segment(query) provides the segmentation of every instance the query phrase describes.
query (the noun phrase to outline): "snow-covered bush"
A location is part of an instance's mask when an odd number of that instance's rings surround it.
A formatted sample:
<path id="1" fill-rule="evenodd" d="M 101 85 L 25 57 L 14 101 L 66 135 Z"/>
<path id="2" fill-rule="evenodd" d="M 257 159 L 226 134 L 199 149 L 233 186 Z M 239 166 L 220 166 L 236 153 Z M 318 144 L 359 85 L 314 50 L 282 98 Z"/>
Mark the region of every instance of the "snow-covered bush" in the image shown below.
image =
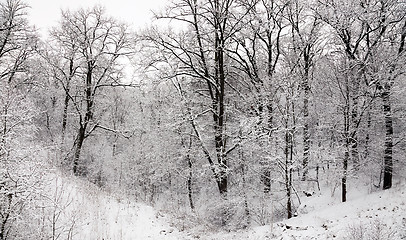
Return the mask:
<path id="1" fill-rule="evenodd" d="M 220 229 L 220 228 L 228 230 L 233 230 L 245 228 L 247 227 L 248 218 L 246 210 L 243 199 L 237 198 L 233 198 L 225 201 L 212 201 L 212 203 L 208 204 L 206 210 L 202 216 L 207 225 L 212 229 Z"/>
<path id="2" fill-rule="evenodd" d="M 357 223 L 347 227 L 347 234 L 346 239 L 353 240 L 391 240 L 400 239 L 396 230 L 388 226 L 385 222 L 380 219 L 375 219 L 370 221 Z"/>

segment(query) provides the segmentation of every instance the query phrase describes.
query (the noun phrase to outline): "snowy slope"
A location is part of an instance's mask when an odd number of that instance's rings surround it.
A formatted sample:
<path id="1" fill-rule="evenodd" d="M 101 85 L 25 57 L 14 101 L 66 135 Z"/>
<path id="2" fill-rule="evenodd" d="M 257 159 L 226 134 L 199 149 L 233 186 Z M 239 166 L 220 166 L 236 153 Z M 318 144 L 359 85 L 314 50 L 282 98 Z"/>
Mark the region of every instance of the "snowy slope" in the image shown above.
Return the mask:
<path id="1" fill-rule="evenodd" d="M 400 239 L 406 232 L 402 233 L 400 231 L 395 234 L 395 231 L 399 230 L 405 226 L 404 218 L 406 217 L 406 195 L 404 190 L 398 189 L 378 192 L 372 194 L 363 196 L 357 199 L 335 205 L 316 212 L 309 213 L 298 218 L 291 219 L 277 225 L 278 227 L 274 235 L 281 235 L 288 239 L 288 235 L 292 239 L 347 239 L 351 238 L 358 239 L 357 235 L 368 232 L 377 236 L 378 228 L 382 228 L 382 239 Z"/>
<path id="2" fill-rule="evenodd" d="M 168 225 L 163 217 L 161 217 L 150 207 L 142 204 L 118 202 L 117 200 L 107 197 L 98 199 L 97 202 L 89 203 L 84 202 L 89 210 L 86 213 L 85 221 L 78 233 L 75 239 L 118 239 L 179 239 L 180 237 L 175 230 Z"/>
<path id="3" fill-rule="evenodd" d="M 329 206 L 325 204 L 327 198 L 320 196 L 313 196 L 306 200 L 305 204 L 309 204 L 313 206 L 325 206 L 323 209 L 313 210 L 306 214 L 301 214 L 297 217 L 273 224 L 273 226 L 268 226 L 258 227 L 248 231 L 243 231 L 235 233 L 218 233 L 211 236 L 204 237 L 201 239 L 248 239 L 252 240 L 257 239 L 337 239 L 352 239 L 356 240 L 369 239 L 380 239 L 384 240 L 395 239 L 406 239 L 406 189 L 398 187 L 390 190 L 376 192 L 371 194 L 361 196 L 345 203 L 335 203 Z"/>
<path id="4" fill-rule="evenodd" d="M 357 240 L 368 239 L 406 239 L 406 188 L 398 186 L 390 190 L 374 192 L 370 194 L 358 191 L 358 195 L 353 193 L 347 203 L 340 203 L 338 197 L 332 197 L 328 194 L 312 196 L 304 199 L 298 217 L 275 223 L 271 225 L 233 232 L 222 232 L 214 233 L 200 229 L 198 233 L 179 232 L 176 228 L 169 226 L 170 219 L 155 211 L 152 207 L 132 201 L 126 197 L 108 195 L 87 182 L 71 177 L 63 177 L 59 174 L 54 174 L 52 178 L 48 193 L 51 200 L 53 198 L 58 208 L 54 208 L 62 213 L 56 224 L 61 236 L 71 235 L 73 239 L 102 240 L 139 240 L 150 239 L 163 240 L 190 239 L 223 240 L 256 239 L 351 239 Z"/>
<path id="5" fill-rule="evenodd" d="M 48 189 L 48 194 L 50 199 L 54 199 L 57 206 L 57 213 L 61 213 L 56 225 L 58 233 L 65 237 L 71 235 L 73 240 L 109 240 L 138 240 L 153 239 L 174 240 L 187 238 L 174 228 L 169 226 L 167 219 L 163 215 L 159 214 L 151 207 L 140 203 L 136 203 L 124 198 L 115 196 L 108 195 L 85 181 L 82 181 L 72 177 L 61 177 L 58 173 L 49 178 L 51 183 Z"/>

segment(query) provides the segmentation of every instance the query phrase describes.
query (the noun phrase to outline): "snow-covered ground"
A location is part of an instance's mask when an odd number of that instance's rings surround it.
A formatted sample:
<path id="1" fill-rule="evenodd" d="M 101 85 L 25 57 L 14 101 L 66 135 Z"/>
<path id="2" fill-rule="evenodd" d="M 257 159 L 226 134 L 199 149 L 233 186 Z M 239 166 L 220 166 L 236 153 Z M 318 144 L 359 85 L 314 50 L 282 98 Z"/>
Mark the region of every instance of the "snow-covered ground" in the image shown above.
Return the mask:
<path id="1" fill-rule="evenodd" d="M 57 233 L 63 236 L 71 235 L 71 239 L 84 240 L 135 240 L 158 239 L 176 240 L 185 238 L 177 229 L 170 227 L 165 216 L 157 212 L 151 207 L 144 204 L 133 202 L 121 196 L 108 195 L 91 184 L 81 180 L 71 177 L 61 177 L 57 174 L 50 177 L 51 184 L 48 188 L 48 192 L 49 198 L 53 199 L 56 207 L 56 215 L 60 215 L 56 221 Z"/>
<path id="2" fill-rule="evenodd" d="M 359 194 L 354 190 L 351 199 L 345 203 L 340 203 L 338 196 L 332 197 L 328 195 L 315 195 L 305 199 L 304 200 L 298 217 L 275 223 L 271 226 L 258 227 L 247 231 L 243 231 L 235 233 L 218 233 L 211 236 L 203 237 L 202 239 L 214 239 L 218 240 L 227 239 L 247 239 L 251 240 L 272 239 L 283 239 L 287 240 L 300 239 L 306 240 L 311 239 L 370 240 L 395 240 L 406 239 L 406 188 L 403 186 L 398 186 L 392 189 L 384 191 L 380 190 L 376 192 Z"/>
<path id="3" fill-rule="evenodd" d="M 170 219 L 146 205 L 134 202 L 124 197 L 110 195 L 83 181 L 68 177 L 61 177 L 56 174 L 51 181 L 48 194 L 50 198 L 54 198 L 56 213 L 61 213 L 57 221 L 57 231 L 72 235 L 72 239 L 103 240 L 123 240 L 166 239 L 170 240 L 181 239 L 228 239 L 251 239 L 355 239 L 406 239 L 406 188 L 402 186 L 397 186 L 389 190 L 370 193 L 354 190 L 348 202 L 340 204 L 338 196 L 332 197 L 328 194 L 316 195 L 303 199 L 302 206 L 297 217 L 270 225 L 236 232 L 224 232 L 212 233 L 199 231 L 194 233 L 181 232 L 169 224 Z"/>

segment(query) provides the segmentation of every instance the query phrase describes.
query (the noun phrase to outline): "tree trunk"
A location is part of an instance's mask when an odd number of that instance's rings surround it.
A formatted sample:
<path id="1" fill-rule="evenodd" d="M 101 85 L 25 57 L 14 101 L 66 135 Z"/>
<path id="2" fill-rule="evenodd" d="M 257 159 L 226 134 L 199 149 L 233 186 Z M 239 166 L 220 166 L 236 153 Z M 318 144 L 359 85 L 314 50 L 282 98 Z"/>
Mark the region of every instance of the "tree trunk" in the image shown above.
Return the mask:
<path id="1" fill-rule="evenodd" d="M 392 187 L 392 183 L 393 161 L 392 157 L 393 147 L 393 128 L 392 117 L 390 97 L 390 86 L 387 85 L 382 95 L 383 104 L 383 108 L 385 120 L 385 128 L 386 130 L 385 135 L 385 139 L 384 162 L 384 173 L 383 190 L 388 189 Z"/>
<path id="2" fill-rule="evenodd" d="M 351 140 L 351 153 L 353 165 L 353 169 L 356 171 L 360 170 L 359 169 L 359 164 L 360 166 L 359 159 L 358 142 L 358 137 L 356 133 L 355 133 L 353 138 Z"/>
<path id="3" fill-rule="evenodd" d="M 370 135 L 372 123 L 372 114 L 371 116 L 372 108 L 372 104 L 369 108 L 367 115 L 367 129 L 365 139 L 364 160 L 365 158 L 368 162 L 368 160 L 370 152 L 370 145 L 369 147 L 370 141 Z"/>
<path id="4" fill-rule="evenodd" d="M 251 223 L 251 219 L 250 212 L 248 204 L 248 200 L 247 193 L 245 190 L 247 189 L 246 186 L 247 186 L 246 181 L 246 162 L 244 154 L 244 152 L 241 146 L 238 147 L 239 151 L 239 154 L 241 163 L 242 185 L 243 190 L 244 206 L 244 210 L 246 218 L 246 220 L 247 228 Z"/>
<path id="5" fill-rule="evenodd" d="M 263 167 L 263 168 L 261 176 L 261 181 L 264 185 L 264 190 L 263 190 L 265 194 L 268 194 L 270 192 L 271 188 L 271 171 L 270 171 L 268 166 L 261 166 Z M 262 164 L 264 165 L 266 163 Z M 265 161 L 261 161 L 263 162 Z"/>
<path id="6" fill-rule="evenodd" d="M 342 202 L 346 202 L 347 198 L 346 196 L 347 192 L 347 177 L 348 163 L 349 155 L 348 146 L 346 149 L 344 158 L 343 163 L 343 168 L 342 181 L 341 185 L 342 183 Z"/>
<path id="7" fill-rule="evenodd" d="M 352 119 L 353 131 L 354 132 L 350 135 L 352 136 L 350 140 L 351 148 L 351 154 L 353 165 L 353 169 L 356 171 L 360 170 L 359 169 L 359 160 L 358 141 L 357 124 L 358 120 L 359 122 L 358 115 L 358 98 L 357 100 L 358 95 L 358 91 L 355 93 L 356 95 L 353 99 Z M 358 79 L 354 80 L 357 81 L 357 80 Z M 355 84 L 358 85 L 360 84 Z"/>
<path id="8" fill-rule="evenodd" d="M 92 81 L 93 73 L 93 69 L 94 67 L 92 62 L 90 60 L 87 64 L 86 83 L 86 91 L 85 89 L 86 97 L 86 107 L 85 124 L 89 124 L 88 123 L 92 118 L 93 120 L 93 109 L 94 101 L 93 88 L 92 90 L 93 85 Z"/>
<path id="9" fill-rule="evenodd" d="M 304 143 L 303 150 L 303 163 L 302 161 L 303 167 L 303 172 L 302 181 L 306 180 L 308 172 L 308 168 L 310 151 L 310 145 L 309 124 L 309 111 L 308 107 L 310 87 L 309 88 L 308 78 L 306 75 L 304 78 L 303 84 L 304 89 L 303 110 L 304 121 L 303 132 L 303 145 Z"/>
<path id="10" fill-rule="evenodd" d="M 271 181 L 270 183 L 271 177 L 271 172 L 269 166 L 269 160 L 261 154 L 260 157 L 260 163 L 262 170 L 261 169 L 262 172 L 260 176 L 260 179 L 263 184 L 263 191 L 266 195 L 270 192 L 271 186 Z M 260 106 L 258 110 L 259 112 L 259 120 L 260 118 L 258 125 L 261 130 L 261 133 L 265 133 L 266 131 L 264 128 L 263 124 L 264 114 L 264 106 L 263 108 L 264 101 L 262 97 L 260 101 Z M 259 139 L 259 145 L 260 149 L 264 149 L 265 141 L 262 141 L 262 139 Z M 270 120 L 268 115 L 268 117 L 268 127 L 271 123 L 269 122 Z M 272 133 L 268 132 L 268 137 L 270 137 Z M 268 105 L 268 110 L 269 108 L 269 103 Z"/>
<path id="11" fill-rule="evenodd" d="M 75 149 L 73 161 L 73 171 L 75 175 L 79 175 L 83 173 L 79 168 L 79 163 L 82 146 L 84 141 L 86 137 L 86 130 L 89 123 L 93 117 L 93 113 L 94 97 L 92 89 L 92 83 L 93 65 L 92 61 L 87 62 L 86 85 L 85 93 L 86 97 L 86 112 L 84 118 L 84 122 L 82 122 L 82 116 L 80 116 L 80 120 L 79 122 L 80 126 L 77 137 L 75 143 Z"/>
<path id="12" fill-rule="evenodd" d="M 250 212 L 248 204 L 248 199 L 246 191 L 243 192 L 244 201 L 245 215 L 247 219 L 247 226 L 249 226 L 251 222 L 250 217 Z M 246 182 L 245 169 L 246 167 L 244 162 L 244 165 L 242 167 L 242 174 L 243 188 L 245 191 L 246 187 Z"/>
<path id="13" fill-rule="evenodd" d="M 259 162 L 261 166 L 261 169 L 260 180 L 263 185 L 263 192 L 267 195 L 270 191 L 270 187 L 271 172 L 269 168 L 269 160 L 265 157 L 261 153 L 259 157 Z M 259 101 L 259 104 L 257 116 L 259 119 L 257 125 L 260 130 L 264 135 L 266 132 L 269 138 L 271 136 L 271 132 L 267 133 L 265 128 L 264 126 L 265 122 L 264 121 L 265 115 L 264 111 L 265 97 L 263 96 L 262 95 Z M 262 140 L 264 139 L 259 139 L 259 148 L 264 150 L 265 146 L 265 141 Z M 271 129 L 270 125 L 272 120 L 271 120 L 268 115 L 268 125 L 269 129 Z M 270 107 L 267 103 L 268 112 Z"/>
<path id="14" fill-rule="evenodd" d="M 225 114 L 225 80 L 224 57 L 224 38 L 223 33 L 221 28 L 221 24 L 225 24 L 226 19 L 223 19 L 220 11 L 221 7 L 218 0 L 215 3 L 215 48 L 215 61 L 216 65 L 215 70 L 216 81 L 218 88 L 215 95 L 216 103 L 216 112 L 217 117 L 214 118 L 218 121 L 215 124 L 215 143 L 218 166 L 217 183 L 220 193 L 224 198 L 227 194 L 228 186 L 227 165 L 227 161 L 225 153 L 226 142 L 224 132 L 225 124 L 224 120 Z"/>
<path id="15" fill-rule="evenodd" d="M 320 187 L 319 174 L 319 166 L 317 163 L 316 170 L 316 181 L 319 193 L 321 191 Z"/>
<path id="16" fill-rule="evenodd" d="M 86 126 L 81 126 L 79 129 L 77 137 L 75 143 L 75 148 L 73 160 L 73 173 L 76 175 L 80 175 L 81 173 L 81 171 L 79 167 L 79 161 L 82 147 L 85 137 Z"/>
<path id="17" fill-rule="evenodd" d="M 347 184 L 348 166 L 348 162 L 350 157 L 350 153 L 349 153 L 351 145 L 351 140 L 349 134 L 350 119 L 349 110 L 349 106 L 348 101 L 344 112 L 344 125 L 345 151 L 344 155 L 343 164 L 342 183 L 341 181 L 342 187 L 342 202 L 346 202 L 347 198 L 346 196 L 347 192 Z"/>
<path id="18" fill-rule="evenodd" d="M 189 201 L 190 207 L 192 210 L 192 212 L 195 208 L 193 200 L 192 184 L 193 174 L 192 167 L 193 167 L 191 158 L 190 157 L 190 153 L 192 145 L 192 137 L 190 137 L 189 140 L 188 152 L 186 156 L 187 161 L 189 169 L 189 174 L 187 180 L 188 197 Z"/>
<path id="19" fill-rule="evenodd" d="M 193 195 L 192 188 L 192 176 L 193 178 L 192 169 L 192 164 L 189 154 L 187 157 L 188 161 L 189 171 L 189 175 L 187 181 L 188 195 L 190 207 L 193 211 L 195 209 L 193 201 L 193 198 L 192 193 Z"/>
<path id="20" fill-rule="evenodd" d="M 208 153 L 205 153 L 212 167 L 220 195 L 225 196 L 227 192 L 227 186 L 228 182 L 227 173 L 227 163 L 225 154 L 224 117 L 225 111 L 224 100 L 225 94 L 224 87 L 225 89 L 224 51 L 224 36 L 221 27 L 222 23 L 227 20 L 221 17 L 221 7 L 220 2 L 216 0 L 212 7 L 214 7 L 213 11 L 214 16 L 213 23 L 215 29 L 214 34 L 214 44 L 215 54 L 214 58 L 215 68 L 215 84 L 206 80 L 208 89 L 212 103 L 213 118 L 215 134 L 214 139 L 217 161 L 218 165 L 214 166 L 215 165 L 212 161 Z M 203 66 L 204 76 L 206 79 L 210 79 L 208 66 L 206 59 L 200 31 L 198 18 L 199 16 L 197 3 L 196 1 L 190 6 L 193 14 L 193 27 L 196 34 L 196 39 L 199 49 L 199 57 Z"/>
<path id="21" fill-rule="evenodd" d="M 217 183 L 220 195 L 224 197 L 226 197 L 227 194 L 228 180 L 226 173 L 224 170 L 220 170 L 220 172 L 217 177 Z"/>
<path id="22" fill-rule="evenodd" d="M 352 81 L 351 85 L 352 87 L 352 106 L 351 119 L 353 128 L 353 132 L 351 135 L 351 155 L 354 171 L 358 171 L 360 167 L 359 141 L 358 136 L 358 126 L 361 118 L 363 114 L 362 110 L 360 108 L 359 98 L 361 97 L 362 93 L 360 90 L 360 85 L 363 78 L 365 74 L 363 66 L 359 66 L 355 58 L 351 58 L 352 62 L 355 64 L 354 69 L 355 72 L 352 74 L 356 77 Z"/>
<path id="23" fill-rule="evenodd" d="M 385 120 L 385 139 L 384 162 L 384 175 L 383 190 L 388 189 L 392 187 L 393 163 L 393 159 L 392 155 L 393 151 L 393 121 L 392 117 L 390 96 L 391 92 L 391 85 L 393 82 L 393 80 L 389 80 L 385 85 L 381 96 L 383 101 L 383 109 Z M 398 57 L 402 56 L 405 51 L 406 29 L 406 21 L 404 21 L 400 37 L 400 41 L 398 51 Z M 396 67 L 396 63 L 392 67 L 391 73 L 393 73 Z"/>
<path id="24" fill-rule="evenodd" d="M 343 130 L 343 134 L 345 151 L 343 161 L 342 177 L 341 181 L 342 189 L 342 194 L 341 198 L 342 202 L 346 202 L 347 198 L 347 182 L 348 168 L 348 164 L 350 156 L 350 149 L 352 141 L 350 134 L 351 119 L 354 115 L 353 116 L 354 112 L 350 113 L 351 109 L 350 104 L 351 100 L 350 95 L 350 86 L 349 77 L 345 75 L 345 96 L 344 100 L 345 102 L 343 108 L 343 115 L 344 119 L 343 124 L 344 129 Z"/>
<path id="25" fill-rule="evenodd" d="M 292 137 L 290 131 L 287 130 L 285 134 L 285 182 L 287 201 L 287 206 L 286 204 L 287 209 L 287 213 L 288 219 L 293 217 L 292 210 L 292 158 Z"/>
<path id="26" fill-rule="evenodd" d="M 65 135 L 67 123 L 67 119 L 69 103 L 70 97 L 69 99 L 70 85 L 71 79 L 73 78 L 74 72 L 74 63 L 73 59 L 70 59 L 69 70 L 69 76 L 67 79 L 65 90 L 65 94 L 64 105 L 62 120 L 62 144 L 64 143 L 65 139 Z"/>
<path id="27" fill-rule="evenodd" d="M 67 93 L 65 95 L 64 106 L 62 120 L 62 143 L 64 143 L 65 139 L 65 135 L 67 123 L 68 108 L 69 104 L 69 100 L 68 91 L 70 90 L 66 89 Z"/>
<path id="28" fill-rule="evenodd" d="M 308 168 L 310 152 L 310 145 L 309 122 L 309 105 L 310 91 L 309 78 L 312 58 L 311 57 L 311 50 L 312 46 L 309 42 L 303 49 L 303 59 L 304 63 L 302 81 L 302 87 L 304 92 L 303 101 L 303 115 L 304 119 L 303 134 L 303 159 L 302 164 L 303 170 L 302 181 L 306 180 L 308 172 Z"/>
<path id="29" fill-rule="evenodd" d="M 266 194 L 270 193 L 271 189 L 271 172 L 269 164 L 269 160 L 266 158 L 262 158 L 262 166 L 263 168 L 261 176 L 261 181 L 264 185 L 264 193 Z M 267 114 L 267 123 L 266 123 L 268 128 L 267 137 L 268 141 L 266 143 L 270 146 L 272 145 L 272 141 L 273 115 L 273 105 L 272 101 L 273 101 L 269 95 L 266 96 L 268 103 L 266 104 Z M 272 75 L 271 63 L 267 63 L 269 64 L 268 69 L 268 77 L 269 81 L 271 81 Z"/>

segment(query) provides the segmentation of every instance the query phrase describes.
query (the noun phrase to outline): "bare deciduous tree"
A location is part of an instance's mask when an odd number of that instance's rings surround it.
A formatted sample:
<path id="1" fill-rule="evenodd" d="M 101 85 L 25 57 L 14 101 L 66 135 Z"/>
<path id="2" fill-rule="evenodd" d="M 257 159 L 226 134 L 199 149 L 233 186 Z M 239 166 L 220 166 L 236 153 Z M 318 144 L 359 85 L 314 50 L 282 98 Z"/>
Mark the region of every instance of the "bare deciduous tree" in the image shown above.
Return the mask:
<path id="1" fill-rule="evenodd" d="M 98 100 L 102 95 L 104 88 L 131 85 L 123 82 L 123 68 L 120 63 L 121 59 L 130 54 L 130 41 L 127 26 L 106 15 L 103 8 L 99 7 L 95 7 L 87 10 L 81 9 L 75 12 L 65 11 L 62 14 L 61 25 L 52 31 L 52 35 L 57 44 L 59 51 L 63 53 L 65 57 L 59 61 L 49 61 L 53 69 L 53 75 L 62 86 L 64 90 L 65 94 L 62 122 L 62 137 L 66 130 L 67 113 L 69 101 L 71 103 L 77 117 L 77 133 L 72 150 L 72 166 L 74 174 L 80 174 L 82 170 L 79 163 L 82 148 L 85 140 L 94 130 L 98 128 L 110 131 L 116 131 L 108 126 L 102 125 L 100 117 L 96 114 L 100 114 L 104 111 L 97 112 L 97 106 Z"/>

